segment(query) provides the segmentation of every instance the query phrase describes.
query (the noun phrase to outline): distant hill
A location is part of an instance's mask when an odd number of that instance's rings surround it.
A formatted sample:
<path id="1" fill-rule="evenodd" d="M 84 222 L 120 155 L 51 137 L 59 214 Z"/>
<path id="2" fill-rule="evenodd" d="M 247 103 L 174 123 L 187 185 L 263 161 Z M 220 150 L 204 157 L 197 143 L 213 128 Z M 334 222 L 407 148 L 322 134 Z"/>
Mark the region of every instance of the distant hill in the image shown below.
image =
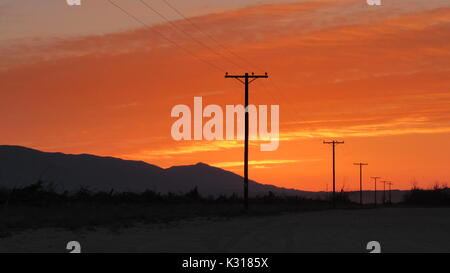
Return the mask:
<path id="1" fill-rule="evenodd" d="M 123 160 L 118 158 L 97 156 L 86 154 L 77 155 L 58 153 L 49 153 L 19 146 L 2 145 L 0 149 L 0 186 L 9 188 L 26 186 L 41 180 L 54 183 L 56 191 L 75 191 L 83 187 L 95 191 L 109 191 L 113 189 L 117 191 L 141 192 L 147 190 L 151 190 L 162 193 L 172 192 L 177 193 L 187 192 L 197 186 L 200 194 L 204 196 L 230 195 L 234 193 L 241 195 L 243 190 L 242 177 L 234 173 L 202 163 L 194 165 L 170 167 L 166 169 L 140 161 Z M 278 195 L 296 195 L 308 197 L 316 196 L 316 193 L 283 188 L 258 183 L 253 181 L 249 181 L 249 194 L 253 196 L 266 194 L 270 191 Z"/>

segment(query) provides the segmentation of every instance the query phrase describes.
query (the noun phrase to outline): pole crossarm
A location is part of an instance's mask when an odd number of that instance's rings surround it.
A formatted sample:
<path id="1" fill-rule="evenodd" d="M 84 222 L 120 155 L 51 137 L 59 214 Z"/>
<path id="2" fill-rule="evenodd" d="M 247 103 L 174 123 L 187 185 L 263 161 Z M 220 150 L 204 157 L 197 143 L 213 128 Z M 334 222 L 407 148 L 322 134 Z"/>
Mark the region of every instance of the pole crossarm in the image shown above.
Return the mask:
<path id="1" fill-rule="evenodd" d="M 225 74 L 225 78 L 246 78 L 246 77 L 254 79 L 259 78 L 268 78 L 268 76 L 267 72 L 263 75 L 256 75 L 253 73 L 250 74 L 246 73 L 243 75 L 229 75 L 227 71 Z"/>
<path id="2" fill-rule="evenodd" d="M 248 74 L 250 73 L 246 73 L 243 75 L 229 75 L 227 71 L 225 74 L 225 78 L 233 78 L 244 84 L 249 84 L 259 78 L 268 78 L 268 76 L 267 72 L 263 75 L 255 75 L 254 73 Z M 242 80 L 243 79 L 245 80 Z"/>
<path id="3" fill-rule="evenodd" d="M 334 144 L 332 145 L 340 144 L 344 144 L 344 141 L 330 141 L 326 142 L 328 141 L 323 141 L 323 144 Z"/>

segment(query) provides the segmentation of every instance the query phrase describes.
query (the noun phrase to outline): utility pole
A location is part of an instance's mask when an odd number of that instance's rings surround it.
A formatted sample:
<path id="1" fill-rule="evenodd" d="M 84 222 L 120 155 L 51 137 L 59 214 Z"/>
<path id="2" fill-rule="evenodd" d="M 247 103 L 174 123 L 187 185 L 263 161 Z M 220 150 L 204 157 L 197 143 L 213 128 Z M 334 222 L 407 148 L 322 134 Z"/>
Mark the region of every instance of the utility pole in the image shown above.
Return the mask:
<path id="1" fill-rule="evenodd" d="M 393 183 L 392 182 L 388 182 L 389 188 L 389 204 L 392 204 L 391 193 L 391 186 Z"/>
<path id="2" fill-rule="evenodd" d="M 263 75 L 256 75 L 252 72 L 250 76 L 248 72 L 243 75 L 229 75 L 227 71 L 224 78 L 233 78 L 238 80 L 245 85 L 245 90 L 245 134 L 244 157 L 244 203 L 245 209 L 248 209 L 248 153 L 249 131 L 249 114 L 248 110 L 249 98 L 249 84 L 255 80 L 259 78 L 268 78 L 267 72 Z"/>
<path id="3" fill-rule="evenodd" d="M 374 179 L 374 183 L 375 187 L 374 194 L 375 198 L 374 199 L 374 204 L 377 205 L 377 185 L 376 187 L 377 183 L 377 180 L 381 178 L 382 177 L 372 177 L 370 178 Z"/>
<path id="4" fill-rule="evenodd" d="M 333 194 L 332 196 L 333 208 L 335 208 L 335 146 L 338 144 L 344 144 L 344 142 L 342 141 L 334 141 L 334 140 L 330 142 L 323 141 L 323 144 L 331 144 L 332 146 L 333 165 Z"/>
<path id="5" fill-rule="evenodd" d="M 386 202 L 386 189 L 385 185 L 390 183 L 390 181 L 381 181 L 383 184 L 383 204 L 387 203 Z"/>
<path id="6" fill-rule="evenodd" d="M 368 163 L 353 163 L 353 165 L 359 165 L 360 173 L 360 205 L 364 204 L 363 203 L 362 198 L 362 167 L 368 165 Z"/>

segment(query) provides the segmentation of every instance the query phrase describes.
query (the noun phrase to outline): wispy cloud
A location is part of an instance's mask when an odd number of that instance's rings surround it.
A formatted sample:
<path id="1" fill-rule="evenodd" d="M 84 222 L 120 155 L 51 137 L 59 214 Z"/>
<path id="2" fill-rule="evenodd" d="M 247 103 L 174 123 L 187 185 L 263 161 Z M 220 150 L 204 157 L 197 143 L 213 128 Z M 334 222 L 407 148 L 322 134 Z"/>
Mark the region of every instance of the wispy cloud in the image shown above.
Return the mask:
<path id="1" fill-rule="evenodd" d="M 204 141 L 202 142 L 198 141 L 186 142 L 186 144 L 178 145 L 174 148 L 159 149 L 151 150 L 144 150 L 134 153 L 121 155 L 122 157 L 127 158 L 131 158 L 143 160 L 157 159 L 163 157 L 168 158 L 181 155 L 191 154 L 205 152 L 210 152 L 236 148 L 242 148 L 242 141 L 224 140 L 222 141 Z"/>
<path id="2" fill-rule="evenodd" d="M 310 162 L 319 161 L 322 159 L 297 159 L 293 160 L 250 160 L 248 164 L 256 168 L 267 168 L 266 164 L 267 165 L 289 164 L 291 163 Z M 231 161 L 227 162 L 222 162 L 212 163 L 211 165 L 216 167 L 223 168 L 235 167 L 239 167 L 243 166 L 243 161 Z"/>
<path id="3" fill-rule="evenodd" d="M 450 133 L 450 123 L 438 124 L 430 122 L 428 118 L 423 117 L 421 118 L 405 118 L 397 119 L 383 123 L 379 123 L 344 126 L 337 128 L 328 128 L 306 129 L 281 133 L 281 141 L 291 141 L 308 138 L 358 137 L 385 136 L 394 135 L 417 134 Z"/>
<path id="4" fill-rule="evenodd" d="M 123 109 L 135 107 L 139 105 L 139 103 L 135 102 L 128 102 L 130 103 L 119 104 L 110 106 L 110 108 L 120 110 L 118 109 Z"/>

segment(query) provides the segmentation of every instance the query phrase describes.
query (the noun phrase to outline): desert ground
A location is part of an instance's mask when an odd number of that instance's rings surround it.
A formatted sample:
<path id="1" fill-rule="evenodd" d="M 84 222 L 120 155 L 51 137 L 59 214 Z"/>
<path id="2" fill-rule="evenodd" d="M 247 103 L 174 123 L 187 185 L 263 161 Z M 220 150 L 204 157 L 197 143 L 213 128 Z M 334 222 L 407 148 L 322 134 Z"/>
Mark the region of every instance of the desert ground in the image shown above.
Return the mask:
<path id="1" fill-rule="evenodd" d="M 0 252 L 66 252 L 66 242 L 74 240 L 80 243 L 82 252 L 227 252 L 235 253 L 256 252 L 284 253 L 289 252 L 297 253 L 306 252 L 368 252 L 365 245 L 370 241 L 378 241 L 381 245 L 381 252 L 450 252 L 450 208 L 381 208 L 379 209 L 349 210 L 330 210 L 311 212 L 285 214 L 276 216 L 240 217 L 229 219 L 194 219 L 175 222 L 168 224 L 139 224 L 117 230 L 107 228 L 83 229 L 74 231 L 48 228 L 22 231 L 11 236 L 0 239 Z"/>

